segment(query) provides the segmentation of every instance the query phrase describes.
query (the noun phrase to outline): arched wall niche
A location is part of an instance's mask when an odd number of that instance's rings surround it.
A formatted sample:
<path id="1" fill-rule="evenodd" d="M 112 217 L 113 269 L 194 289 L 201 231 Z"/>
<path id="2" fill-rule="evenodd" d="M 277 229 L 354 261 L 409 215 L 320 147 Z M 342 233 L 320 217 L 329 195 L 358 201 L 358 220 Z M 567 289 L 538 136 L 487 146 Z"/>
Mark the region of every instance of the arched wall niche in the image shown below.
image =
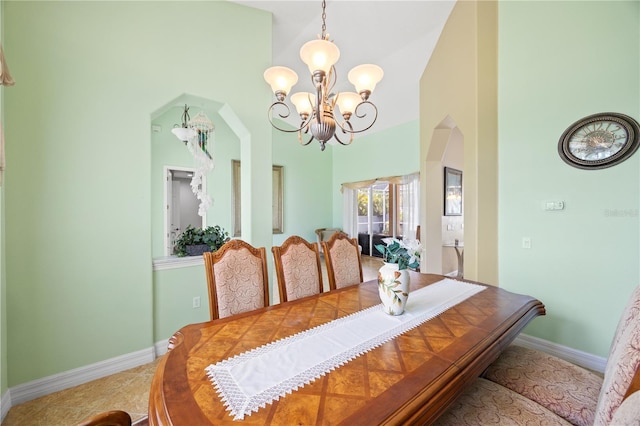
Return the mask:
<path id="1" fill-rule="evenodd" d="M 206 174 L 206 189 L 213 201 L 206 214 L 206 226 L 219 225 L 231 233 L 232 227 L 232 210 L 231 159 L 242 159 L 242 145 L 250 140 L 250 134 L 243 122 L 228 104 L 211 99 L 185 93 L 171 100 L 150 113 L 151 139 L 151 186 L 150 190 L 151 214 L 152 256 L 156 259 L 165 257 L 165 197 L 164 193 L 165 167 L 190 168 L 195 167 L 195 161 L 185 144 L 177 139 L 171 131 L 175 126 L 180 127 L 185 105 L 189 106 L 189 115 L 192 119 L 201 111 L 213 122 L 215 128 L 214 133 L 207 146 L 214 162 L 214 169 Z"/>
<path id="2" fill-rule="evenodd" d="M 464 242 L 464 214 L 460 216 L 444 216 L 444 167 L 450 167 L 464 172 L 464 136 L 451 116 L 447 115 L 433 130 L 429 147 L 425 160 L 425 176 L 423 180 L 424 185 L 425 209 L 422 222 L 426 224 L 421 229 L 421 238 L 423 249 L 421 271 L 428 273 L 446 274 L 457 271 L 457 261 L 454 249 L 442 246 L 454 242 L 455 238 Z M 465 208 L 463 188 L 463 209 Z"/>

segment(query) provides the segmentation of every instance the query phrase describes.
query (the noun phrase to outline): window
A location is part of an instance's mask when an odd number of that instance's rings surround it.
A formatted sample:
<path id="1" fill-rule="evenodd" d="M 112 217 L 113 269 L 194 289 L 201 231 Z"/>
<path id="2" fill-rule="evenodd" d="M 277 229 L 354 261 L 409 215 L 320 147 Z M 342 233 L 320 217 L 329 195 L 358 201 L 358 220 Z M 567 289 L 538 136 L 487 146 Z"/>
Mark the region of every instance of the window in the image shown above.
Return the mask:
<path id="1" fill-rule="evenodd" d="M 363 254 L 372 255 L 378 255 L 375 249 L 375 244 L 380 244 L 380 240 L 387 236 L 402 238 L 414 239 L 416 234 L 419 199 L 419 173 L 410 175 L 385 178 L 347 184 L 343 184 L 344 206 L 345 219 L 343 224 L 345 232 L 354 237 L 357 233 L 359 242 L 363 249 Z M 353 216 L 353 221 L 348 218 Z"/>
<path id="2" fill-rule="evenodd" d="M 387 183 L 379 183 L 369 187 L 358 190 L 358 233 L 393 234 L 392 229 L 395 229 L 392 218 L 397 207 L 393 201 L 393 195 L 395 191 L 395 185 Z M 390 204 L 392 208 L 390 211 Z"/>

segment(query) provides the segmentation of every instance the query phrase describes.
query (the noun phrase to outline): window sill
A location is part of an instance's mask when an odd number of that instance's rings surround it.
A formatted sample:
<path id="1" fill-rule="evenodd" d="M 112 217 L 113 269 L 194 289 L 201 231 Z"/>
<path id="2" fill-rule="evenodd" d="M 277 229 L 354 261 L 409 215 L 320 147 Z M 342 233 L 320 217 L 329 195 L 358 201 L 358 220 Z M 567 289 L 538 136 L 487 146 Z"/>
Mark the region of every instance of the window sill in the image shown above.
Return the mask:
<path id="1" fill-rule="evenodd" d="M 153 271 L 165 270 L 172 269 L 196 266 L 200 266 L 204 264 L 202 256 L 188 256 L 184 257 L 170 256 L 165 257 L 158 257 L 153 259 Z"/>

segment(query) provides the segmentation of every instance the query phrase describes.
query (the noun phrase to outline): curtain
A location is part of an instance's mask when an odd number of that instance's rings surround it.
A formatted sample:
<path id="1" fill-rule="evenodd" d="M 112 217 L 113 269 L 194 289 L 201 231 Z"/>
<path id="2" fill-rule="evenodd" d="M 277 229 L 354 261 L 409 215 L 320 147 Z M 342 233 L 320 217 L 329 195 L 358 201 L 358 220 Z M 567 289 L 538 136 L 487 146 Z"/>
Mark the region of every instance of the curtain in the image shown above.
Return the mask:
<path id="1" fill-rule="evenodd" d="M 343 183 L 341 186 L 341 191 L 345 192 L 345 188 L 348 188 L 354 190 L 366 188 L 375 184 L 383 182 L 393 184 L 402 184 L 404 176 L 391 176 L 389 177 L 381 177 L 373 179 L 356 182 Z"/>
<path id="2" fill-rule="evenodd" d="M 416 239 L 416 232 L 419 218 L 420 192 L 420 180 L 419 173 L 413 173 L 413 174 L 402 176 L 402 182 L 401 191 L 403 191 L 402 201 L 403 229 L 404 238 L 409 239 Z"/>
<path id="3" fill-rule="evenodd" d="M 15 84 L 13 79 L 9 72 L 4 55 L 3 49 L 0 43 L 0 85 L 11 86 Z"/>
<path id="4" fill-rule="evenodd" d="M 343 196 L 343 231 L 351 238 L 357 238 L 357 190 L 343 186 L 342 188 Z"/>
<path id="5" fill-rule="evenodd" d="M 15 84 L 13 79 L 9 72 L 9 70 L 5 60 L 3 49 L 0 43 L 0 85 L 11 86 Z M 5 168 L 5 157 L 4 140 L 4 136 L 3 129 L 0 123 L 0 187 L 2 184 L 3 176 Z"/>

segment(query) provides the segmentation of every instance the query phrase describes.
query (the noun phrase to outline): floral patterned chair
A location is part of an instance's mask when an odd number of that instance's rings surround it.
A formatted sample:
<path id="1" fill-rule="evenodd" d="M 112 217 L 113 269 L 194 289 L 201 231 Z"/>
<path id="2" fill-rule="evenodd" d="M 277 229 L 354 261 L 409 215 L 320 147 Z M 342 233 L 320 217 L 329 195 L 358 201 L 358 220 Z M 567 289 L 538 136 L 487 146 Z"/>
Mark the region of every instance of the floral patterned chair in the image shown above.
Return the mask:
<path id="1" fill-rule="evenodd" d="M 607 425 L 612 424 L 613 415 L 628 394 L 637 389 L 634 379 L 640 367 L 640 286 L 634 292 L 620 319 L 609 354 L 603 378 L 599 375 L 546 353 L 513 345 L 507 348 L 499 358 L 484 372 L 484 377 L 510 389 L 534 401 L 575 425 Z"/>
<path id="2" fill-rule="evenodd" d="M 280 296 L 280 301 L 283 302 L 321 293 L 323 289 L 321 266 L 319 253 L 317 244 L 310 243 L 304 239 L 298 236 L 291 236 L 285 240 L 281 246 L 273 246 L 272 249 Z"/>
<path id="3" fill-rule="evenodd" d="M 332 290 L 361 283 L 363 280 L 363 276 L 359 245 L 355 238 L 349 238 L 344 232 L 337 232 L 332 235 L 329 240 L 322 242 L 330 288 Z"/>
<path id="4" fill-rule="evenodd" d="M 208 287 L 210 314 L 212 320 L 226 317 L 264 307 L 269 305 L 268 280 L 266 257 L 266 251 L 264 247 L 256 248 L 242 240 L 236 239 L 226 242 L 217 252 L 207 252 L 203 254 Z"/>
<path id="5" fill-rule="evenodd" d="M 567 426 L 571 424 L 544 407 L 529 399 L 511 390 L 493 382 L 479 377 L 452 403 L 444 414 L 435 421 L 434 426 L 466 426 L 507 425 L 511 426 L 554 425 Z"/>
<path id="6" fill-rule="evenodd" d="M 624 311 L 617 328 L 603 377 L 568 362 L 542 352 L 513 345 L 509 346 L 491 366 L 448 409 L 437 421 L 436 425 L 473 425 L 496 424 L 522 425 L 535 424 L 562 425 L 639 425 L 640 381 L 640 287 L 637 287 Z"/>
<path id="7" fill-rule="evenodd" d="M 640 424 L 640 411 L 638 408 L 640 405 L 640 391 L 635 391 L 629 395 L 615 412 L 612 419 L 611 425 L 622 426 L 636 426 Z"/>

